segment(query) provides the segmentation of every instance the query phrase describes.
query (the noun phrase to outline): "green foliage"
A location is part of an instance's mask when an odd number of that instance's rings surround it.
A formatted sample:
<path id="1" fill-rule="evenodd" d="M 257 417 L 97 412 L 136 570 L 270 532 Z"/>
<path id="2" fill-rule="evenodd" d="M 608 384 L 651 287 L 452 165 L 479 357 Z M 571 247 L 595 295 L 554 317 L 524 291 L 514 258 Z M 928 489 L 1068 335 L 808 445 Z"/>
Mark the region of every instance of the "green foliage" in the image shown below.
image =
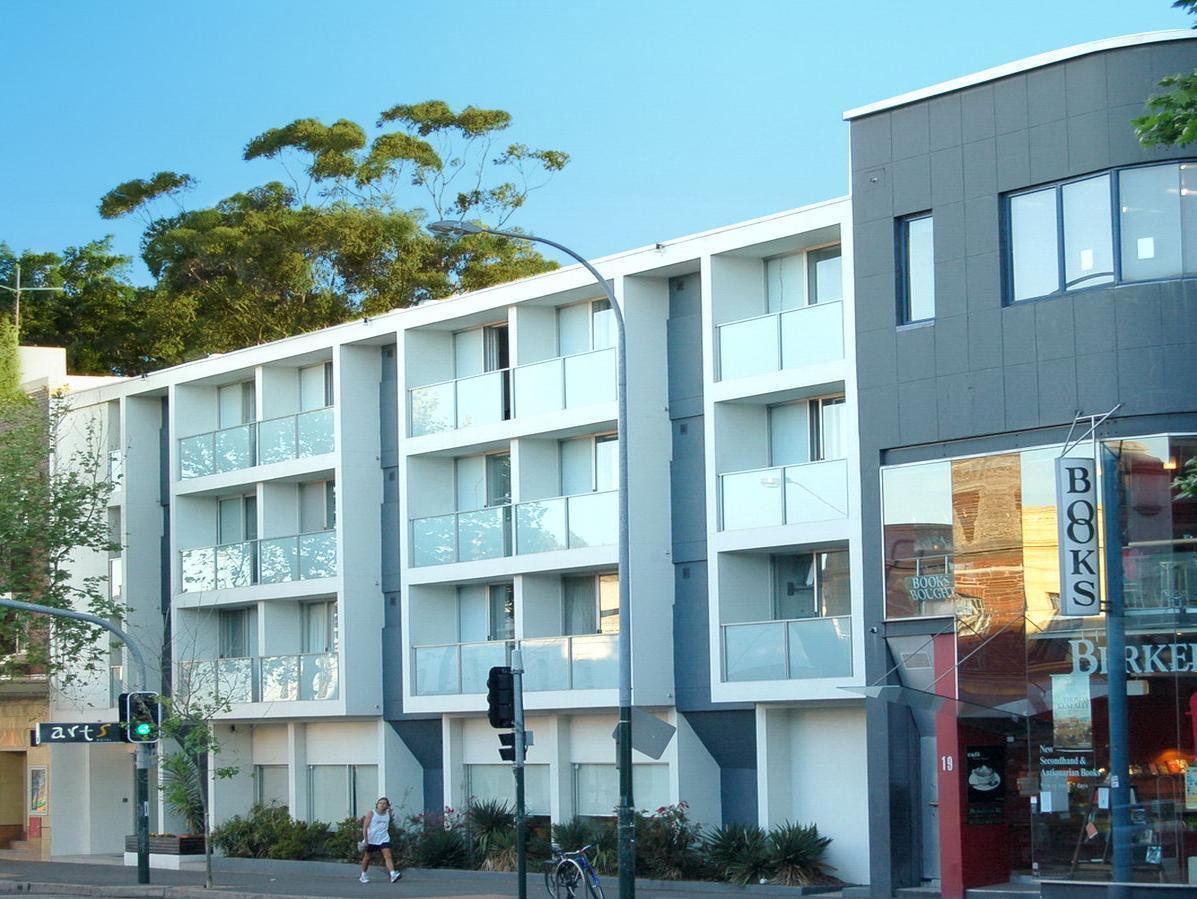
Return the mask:
<path id="1" fill-rule="evenodd" d="M 227 856 L 236 857 L 283 859 L 307 859 L 324 855 L 330 838 L 329 825 L 323 822 L 303 822 L 292 819 L 284 806 L 255 805 L 247 817 L 235 816 L 213 830 L 211 842 Z"/>
<path id="2" fill-rule="evenodd" d="M 136 179 L 125 182 L 114 188 L 102 197 L 99 204 L 99 213 L 102 218 L 113 219 L 145 207 L 150 202 L 161 197 L 175 197 L 195 186 L 195 179 L 188 175 L 164 171 L 153 174 L 149 179 Z"/>
<path id="3" fill-rule="evenodd" d="M 754 824 L 735 823 L 708 831 L 703 838 L 703 851 L 708 861 L 726 881 L 742 885 L 758 883 L 771 878 L 775 871 L 770 849 L 768 836 L 762 828 Z"/>
<path id="4" fill-rule="evenodd" d="M 637 875 L 662 880 L 701 879 L 708 873 L 701 851 L 701 835 L 699 827 L 688 820 L 686 802 L 681 803 L 660 808 L 652 815 L 638 813 L 635 818 Z"/>
<path id="5" fill-rule="evenodd" d="M 324 853 L 326 857 L 346 862 L 355 862 L 360 860 L 361 854 L 358 849 L 358 844 L 362 837 L 362 821 L 354 816 L 343 820 L 337 824 L 335 830 L 328 837 L 324 845 Z"/>
<path id="6" fill-rule="evenodd" d="M 514 848 L 515 813 L 505 801 L 491 799 L 478 802 L 472 802 L 466 812 L 465 822 L 477 854 L 484 868 L 488 867 L 497 840 L 501 840 L 507 836 L 511 836 L 510 846 Z M 489 867 L 493 870 L 508 870 L 503 867 Z"/>
<path id="7" fill-rule="evenodd" d="M 773 881 L 781 885 L 794 886 L 827 881 L 831 867 L 822 858 L 831 842 L 831 838 L 819 836 L 816 824 L 802 825 L 787 822 L 771 830 L 768 840 L 769 856 L 774 870 Z"/>
<path id="8" fill-rule="evenodd" d="M 19 401 L 21 394 L 21 374 L 16 330 L 11 320 L 6 316 L 0 314 L 0 407 L 4 407 L 15 401 Z"/>
<path id="9" fill-rule="evenodd" d="M 1162 79 L 1158 84 L 1167 91 L 1147 100 L 1147 114 L 1133 119 L 1132 124 L 1141 143 L 1148 147 L 1183 147 L 1197 140 L 1197 70 L 1190 73 L 1173 74 Z M 1175 0 L 1172 5 L 1191 15 L 1197 14 L 1197 0 Z"/>
<path id="10" fill-rule="evenodd" d="M 163 756 L 159 762 L 161 785 L 164 801 L 169 808 L 183 818 L 190 834 L 203 834 L 205 830 L 205 797 L 201 771 L 193 758 L 182 753 L 172 753 Z"/>
<path id="11" fill-rule="evenodd" d="M 424 868 L 468 868 L 469 851 L 465 837 L 458 827 L 438 826 L 430 821 L 421 829 L 414 847 L 414 855 L 416 866 Z"/>
<path id="12" fill-rule="evenodd" d="M 0 404 L 0 590 L 14 599 L 59 608 L 74 608 L 111 620 L 121 620 L 124 604 L 109 596 L 104 575 L 79 576 L 71 561 L 79 552 L 104 554 L 120 548 L 110 540 L 107 502 L 112 486 L 104 475 L 98 421 L 81 413 L 72 416 L 64 400 L 56 397 L 31 398 L 17 392 Z M 100 640 L 100 628 L 79 621 L 54 619 L 52 647 L 48 640 L 45 616 L 7 610 L 0 614 L 0 646 L 21 645 L 23 654 L 0 658 L 0 675 L 36 670 L 55 673 L 64 690 L 93 680 L 108 664 L 107 640 Z"/>

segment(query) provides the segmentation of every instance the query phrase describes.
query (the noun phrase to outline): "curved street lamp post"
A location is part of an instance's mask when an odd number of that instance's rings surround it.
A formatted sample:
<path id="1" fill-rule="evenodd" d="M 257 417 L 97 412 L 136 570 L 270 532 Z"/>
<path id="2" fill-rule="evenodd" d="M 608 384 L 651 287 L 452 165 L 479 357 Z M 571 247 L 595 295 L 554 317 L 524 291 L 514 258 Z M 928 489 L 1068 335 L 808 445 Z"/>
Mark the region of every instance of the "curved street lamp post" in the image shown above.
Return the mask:
<path id="1" fill-rule="evenodd" d="M 456 236 L 484 234 L 539 243 L 553 247 L 573 258 L 589 272 L 609 300 L 616 323 L 618 337 L 617 348 L 618 514 L 619 614 L 619 717 L 617 755 L 617 766 L 619 774 L 618 839 L 619 899 L 631 899 L 635 896 L 631 721 L 631 658 L 629 602 L 630 580 L 628 525 L 628 460 L 626 332 L 623 311 L 610 284 L 585 258 L 564 245 L 542 237 L 487 228 L 464 221 L 439 221 L 429 225 L 427 229 L 435 234 Z"/>

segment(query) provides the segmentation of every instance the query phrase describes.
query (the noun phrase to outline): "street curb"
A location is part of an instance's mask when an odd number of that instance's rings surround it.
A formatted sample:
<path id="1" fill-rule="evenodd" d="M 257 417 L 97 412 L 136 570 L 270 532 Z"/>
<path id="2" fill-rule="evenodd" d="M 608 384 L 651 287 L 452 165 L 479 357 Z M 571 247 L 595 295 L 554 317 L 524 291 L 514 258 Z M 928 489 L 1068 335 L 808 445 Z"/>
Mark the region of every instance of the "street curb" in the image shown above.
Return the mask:
<path id="1" fill-rule="evenodd" d="M 211 890 L 189 886 L 152 886 L 97 885 L 66 883 L 0 881 L 0 895 L 38 894 L 113 897 L 125 897 L 129 899 L 136 897 L 154 897 L 158 899 L 278 899 L 278 895 L 215 889 Z"/>

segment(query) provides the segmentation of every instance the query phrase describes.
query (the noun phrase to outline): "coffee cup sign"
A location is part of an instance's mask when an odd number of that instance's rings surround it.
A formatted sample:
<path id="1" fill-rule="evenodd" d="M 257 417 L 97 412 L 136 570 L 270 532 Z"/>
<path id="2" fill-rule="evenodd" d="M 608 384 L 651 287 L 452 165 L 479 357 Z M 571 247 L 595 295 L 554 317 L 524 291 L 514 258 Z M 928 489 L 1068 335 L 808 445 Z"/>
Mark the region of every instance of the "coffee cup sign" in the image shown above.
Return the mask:
<path id="1" fill-rule="evenodd" d="M 1093 459 L 1062 457 L 1056 460 L 1056 484 L 1060 575 L 1060 615 L 1074 617 L 1100 615 L 1099 588 L 1099 564 L 1096 463 Z"/>

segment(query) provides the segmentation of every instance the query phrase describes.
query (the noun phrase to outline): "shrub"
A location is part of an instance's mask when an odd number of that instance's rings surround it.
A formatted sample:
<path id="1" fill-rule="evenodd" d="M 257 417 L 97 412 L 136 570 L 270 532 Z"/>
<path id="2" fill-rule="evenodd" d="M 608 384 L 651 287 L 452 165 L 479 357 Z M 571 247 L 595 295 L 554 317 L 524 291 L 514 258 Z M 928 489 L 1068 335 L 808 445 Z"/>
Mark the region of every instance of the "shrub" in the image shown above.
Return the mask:
<path id="1" fill-rule="evenodd" d="M 328 857 L 342 861 L 351 862 L 359 861 L 361 856 L 357 846 L 362 837 L 362 828 L 361 819 L 350 817 L 341 821 L 332 834 L 328 836 L 324 848 L 324 854 Z"/>
<path id="2" fill-rule="evenodd" d="M 702 840 L 703 851 L 708 861 L 726 881 L 742 885 L 756 883 L 773 877 L 774 869 L 768 836 L 759 826 L 752 824 L 735 823 L 707 831 Z"/>
<path id="3" fill-rule="evenodd" d="M 788 886 L 804 885 L 829 879 L 830 865 L 823 861 L 823 856 L 832 838 L 820 836 L 815 823 L 804 826 L 787 822 L 771 831 L 768 838 L 769 857 L 775 870 L 772 880 L 776 883 Z"/>
<path id="4" fill-rule="evenodd" d="M 286 807 L 254 805 L 246 819 L 236 815 L 214 830 L 212 836 L 213 845 L 227 856 L 281 859 L 305 859 L 323 854 L 329 838 L 329 826 L 323 822 L 301 822 L 291 818 Z"/>
<path id="5" fill-rule="evenodd" d="M 464 868 L 468 866 L 468 845 L 462 833 L 458 828 L 427 826 L 418 837 L 414 852 L 417 865 L 424 868 Z"/>
<path id="6" fill-rule="evenodd" d="M 617 871 L 618 861 L 616 825 L 614 819 L 599 818 L 576 817 L 570 821 L 552 825 L 551 829 L 552 841 L 558 845 L 565 851 L 576 851 L 586 845 L 594 845 L 595 849 L 590 855 L 591 862 L 601 874 L 611 874 Z"/>
<path id="7" fill-rule="evenodd" d="M 304 860 L 323 855 L 330 835 L 327 822 L 305 822 L 289 819 L 289 823 L 280 830 L 275 841 L 269 848 L 267 857 L 273 859 Z"/>
<path id="8" fill-rule="evenodd" d="M 506 802 L 494 799 L 472 803 L 466 811 L 465 821 L 481 867 L 486 870 L 514 870 L 515 844 L 515 814 Z M 504 859 L 500 860 L 494 859 L 497 841 L 503 841 Z M 507 866 L 507 854 L 512 860 L 511 866 Z"/>
<path id="9" fill-rule="evenodd" d="M 707 873 L 707 867 L 700 852 L 701 838 L 698 826 L 690 822 L 687 815 L 688 804 L 682 803 L 659 808 L 654 815 L 638 813 L 635 818 L 636 848 L 636 867 L 638 875 L 663 880 L 702 879 Z"/>

